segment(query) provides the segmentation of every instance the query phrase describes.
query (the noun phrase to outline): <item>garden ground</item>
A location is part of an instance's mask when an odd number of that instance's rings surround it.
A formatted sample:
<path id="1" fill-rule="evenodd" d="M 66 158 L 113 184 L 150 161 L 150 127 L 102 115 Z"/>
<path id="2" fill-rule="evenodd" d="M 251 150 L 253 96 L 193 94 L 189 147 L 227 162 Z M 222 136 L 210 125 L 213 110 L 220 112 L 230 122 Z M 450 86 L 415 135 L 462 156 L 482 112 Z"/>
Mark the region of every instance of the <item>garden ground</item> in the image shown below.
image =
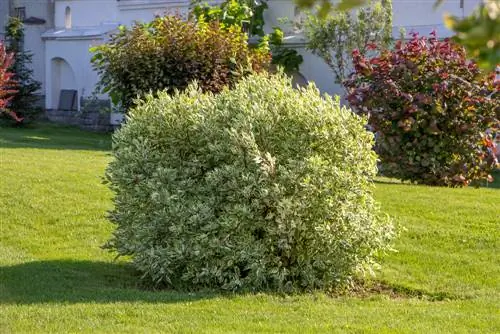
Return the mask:
<path id="1" fill-rule="evenodd" d="M 500 294 L 500 262 L 497 254 L 499 247 L 500 196 L 499 181 L 489 188 L 448 189 L 409 185 L 382 179 L 376 184 L 375 194 L 383 211 L 393 217 L 400 227 L 401 234 L 394 247 L 399 250 L 386 256 L 376 278 L 380 292 L 367 292 L 331 297 L 320 293 L 297 295 L 190 293 L 166 291 L 143 291 L 135 285 L 136 278 L 125 260 L 114 261 L 114 255 L 99 248 L 110 236 L 113 226 L 106 220 L 106 211 L 112 207 L 111 193 L 102 182 L 105 167 L 110 160 L 110 136 L 81 132 L 73 128 L 41 124 L 23 128 L 0 127 L 0 333 L 45 332 L 49 333 L 100 332 L 110 333 L 201 332 L 241 333 L 268 332 L 374 332 L 491 333 L 500 332 L 499 310 Z"/>

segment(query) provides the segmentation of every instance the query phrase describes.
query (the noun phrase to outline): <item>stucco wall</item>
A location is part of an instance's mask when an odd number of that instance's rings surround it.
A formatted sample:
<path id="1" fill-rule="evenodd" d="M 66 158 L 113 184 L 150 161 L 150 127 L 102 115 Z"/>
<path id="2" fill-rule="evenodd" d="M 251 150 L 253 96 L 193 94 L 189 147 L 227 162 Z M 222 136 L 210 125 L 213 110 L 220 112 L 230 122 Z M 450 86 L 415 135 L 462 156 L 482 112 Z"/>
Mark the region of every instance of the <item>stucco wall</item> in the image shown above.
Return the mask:
<path id="1" fill-rule="evenodd" d="M 4 38 L 4 28 L 7 22 L 7 21 L 9 14 L 9 2 L 5 0 L 0 0 L 0 40 L 3 40 Z"/>
<path id="2" fill-rule="evenodd" d="M 129 25 L 136 21 L 146 22 L 152 20 L 155 15 L 161 15 L 165 13 L 185 13 L 189 5 L 190 0 L 55 0 L 55 26 L 64 32 L 66 7 L 71 9 L 71 25 L 73 30 L 79 27 L 90 27 L 98 29 L 103 22 L 112 22 Z M 75 77 L 73 85 L 78 89 L 78 101 L 83 96 L 90 96 L 98 79 L 90 64 L 91 55 L 88 50 L 89 46 L 97 41 L 87 40 L 82 38 L 56 39 L 47 39 L 45 54 L 46 58 L 44 71 L 46 80 L 53 81 L 51 59 L 55 57 L 63 57 L 72 69 Z M 409 27 L 407 31 L 416 26 L 422 26 L 425 33 L 430 32 L 435 25 L 442 25 L 442 17 L 444 12 L 449 12 L 458 16 L 467 15 L 481 0 L 464 0 L 464 9 L 460 8 L 461 0 L 447 0 L 441 8 L 435 12 L 432 7 L 435 0 L 393 0 L 394 25 Z M 307 80 L 316 82 L 317 86 L 323 91 L 332 94 L 342 94 L 343 90 L 334 81 L 331 71 L 323 60 L 311 54 L 305 47 L 305 41 L 298 36 L 291 44 L 304 56 L 304 62 L 301 67 L 301 72 Z M 292 0 L 268 0 L 269 10 L 265 12 L 266 30 L 271 31 L 273 26 L 281 25 L 289 36 L 294 34 L 291 24 L 298 12 Z M 47 95 L 47 108 L 57 107 L 57 92 Z M 31 44 L 34 48 L 43 49 L 43 45 L 36 45 L 34 40 Z M 52 91 L 52 83 L 47 81 L 47 92 Z M 280 19 L 288 19 L 289 23 L 283 23 Z M 61 78 L 62 82 L 68 82 L 67 78 Z M 37 67 L 41 65 L 37 62 Z M 35 72 L 40 73 L 39 69 Z"/>
<path id="3" fill-rule="evenodd" d="M 393 0 L 393 24 L 396 26 L 422 26 L 443 25 L 443 15 L 446 13 L 461 17 L 464 15 L 469 15 L 472 11 L 482 0 L 463 0 L 463 8 L 461 8 L 461 0 L 447 0 L 442 3 L 442 5 L 435 10 L 433 8 L 435 1 L 433 0 Z"/>
<path id="4" fill-rule="evenodd" d="M 189 0 L 121 0 L 118 4 L 118 15 L 120 23 L 128 26 L 132 25 L 134 21 L 143 22 L 149 22 L 157 15 L 163 15 L 167 14 L 176 15 L 184 15 L 187 13 L 190 2 Z"/>
<path id="5" fill-rule="evenodd" d="M 92 45 L 93 41 L 84 39 L 85 40 L 46 40 L 46 65 L 45 74 L 47 79 L 46 100 L 46 105 L 47 109 L 52 109 L 57 108 L 58 104 L 59 89 L 76 89 L 78 92 L 78 102 L 83 95 L 83 97 L 90 96 L 93 91 L 98 78 L 97 73 L 93 71 L 90 63 L 91 55 L 88 48 Z M 69 66 L 74 76 L 72 77 L 66 70 L 60 73 L 56 73 L 58 66 L 57 60 L 63 59 Z"/>
<path id="6" fill-rule="evenodd" d="M 83 27 L 98 26 L 103 22 L 118 21 L 116 8 L 118 2 L 115 0 L 56 0 L 55 5 L 55 28 L 63 28 L 65 25 L 65 17 L 66 7 L 70 7 L 72 27 Z"/>
<path id="7" fill-rule="evenodd" d="M 58 105 L 60 89 L 76 89 L 78 93 L 78 102 L 83 97 L 90 97 L 94 91 L 98 78 L 97 73 L 93 71 L 90 61 L 92 55 L 89 51 L 89 47 L 102 42 L 107 33 L 86 38 L 85 34 L 108 30 L 103 28 L 102 24 L 113 22 L 127 25 L 131 25 L 134 21 L 142 21 L 147 22 L 152 20 L 154 16 L 163 14 L 167 11 L 173 13 L 177 12 L 181 13 L 186 12 L 190 2 L 189 0 L 123 0 L 119 1 L 113 0 L 56 0 L 55 7 L 55 24 L 56 28 L 52 33 L 46 34 L 45 69 L 45 75 L 47 79 L 46 92 L 46 108 L 55 109 Z M 68 13 L 67 7 L 71 15 L 71 27 L 66 28 Z"/>
<path id="8" fill-rule="evenodd" d="M 40 93 L 44 92 L 45 86 L 45 46 L 42 39 L 40 38 L 41 34 L 47 29 L 43 26 L 33 26 L 25 25 L 25 42 L 24 46 L 25 50 L 31 52 L 32 56 L 32 62 L 31 67 L 33 70 L 33 78 L 41 83 Z"/>
<path id="9" fill-rule="evenodd" d="M 16 7 L 25 7 L 26 14 L 26 18 L 34 17 L 42 19 L 46 21 L 45 24 L 38 24 L 34 25 L 26 24 L 24 26 L 24 32 L 25 36 L 24 41 L 24 50 L 32 52 L 32 62 L 31 66 L 33 70 L 33 78 L 42 84 L 39 94 L 43 94 L 45 87 L 45 49 L 41 34 L 52 27 L 53 27 L 53 0 L 39 0 L 35 1 L 31 0 L 13 0 L 11 3 L 11 8 L 12 12 Z M 8 7 L 8 0 L 0 0 L 0 10 L 4 7 Z"/>
<path id="10" fill-rule="evenodd" d="M 439 27 L 441 31 L 446 30 L 443 26 L 443 14 L 447 13 L 461 17 L 465 15 L 469 15 L 472 11 L 482 0 L 463 0 L 463 8 L 461 8 L 461 0 L 448 0 L 444 2 L 442 6 L 434 10 L 434 0 L 393 0 L 393 25 L 405 27 L 407 32 L 414 31 L 419 31 L 423 34 L 428 34 L 435 28 Z M 333 75 L 330 68 L 325 64 L 323 60 L 307 51 L 305 45 L 305 40 L 298 34 L 295 38 L 294 46 L 304 58 L 304 62 L 301 66 L 300 71 L 307 80 L 315 82 L 318 87 L 323 91 L 330 94 L 344 94 L 343 88 L 334 82 Z M 270 32 L 273 26 L 281 26 L 284 31 L 292 35 L 294 34 L 292 22 L 296 19 L 299 12 L 296 8 L 296 5 L 290 0 L 268 0 L 269 9 L 265 12 L 266 30 Z M 283 19 L 287 19 L 288 23 L 282 23 Z M 451 32 L 446 32 L 447 36 L 451 35 Z"/>

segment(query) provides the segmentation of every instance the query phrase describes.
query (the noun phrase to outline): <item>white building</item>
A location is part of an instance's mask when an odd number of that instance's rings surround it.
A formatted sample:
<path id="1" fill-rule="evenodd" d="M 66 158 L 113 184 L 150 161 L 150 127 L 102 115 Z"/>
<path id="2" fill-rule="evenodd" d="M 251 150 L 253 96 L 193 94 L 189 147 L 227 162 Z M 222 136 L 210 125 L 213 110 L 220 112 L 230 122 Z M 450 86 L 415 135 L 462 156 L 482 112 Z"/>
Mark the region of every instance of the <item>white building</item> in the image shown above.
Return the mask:
<path id="1" fill-rule="evenodd" d="M 45 95 L 45 105 L 47 109 L 57 109 L 59 105 L 59 98 L 62 88 L 76 91 L 75 109 L 80 109 L 81 99 L 91 96 L 98 78 L 91 66 L 89 47 L 106 41 L 109 33 L 113 31 L 120 25 L 130 25 L 135 21 L 149 22 L 156 15 L 166 13 L 185 13 L 191 0 L 0 0 L 0 25 L 5 18 L 5 12 L 8 8 L 10 15 L 19 15 L 26 19 L 25 42 L 25 49 L 30 50 L 34 53 L 33 64 L 35 78 L 43 83 L 41 94 Z M 406 31 L 417 31 L 425 35 L 434 29 L 438 31 L 440 38 L 450 34 L 442 25 L 442 15 L 446 12 L 459 16 L 468 15 L 481 0 L 447 0 L 437 11 L 433 10 L 434 0 L 393 0 L 394 26 L 396 31 L 401 27 L 405 27 Z M 280 24 L 288 35 L 286 42 L 289 46 L 297 49 L 304 58 L 300 71 L 307 80 L 315 81 L 318 87 L 328 93 L 340 93 L 339 87 L 334 84 L 330 70 L 322 60 L 305 50 L 305 40 L 299 33 L 295 33 L 291 27 L 281 25 L 279 18 L 288 18 L 291 22 L 299 14 L 292 0 L 268 0 L 269 9 L 265 12 L 267 29 Z"/>
<path id="2" fill-rule="evenodd" d="M 0 40 L 3 40 L 4 38 L 4 28 L 7 22 L 9 14 L 9 2 L 7 1 L 0 1 Z"/>
<path id="3" fill-rule="evenodd" d="M 46 31 L 53 28 L 54 14 L 54 0 L 0 0 L 0 39 L 4 38 L 4 28 L 7 23 L 9 15 L 18 17 L 24 21 L 24 49 L 29 50 L 33 53 L 32 64 L 35 79 L 42 83 L 41 94 L 45 91 L 45 44 L 40 36 Z"/>
<path id="4" fill-rule="evenodd" d="M 119 25 L 132 25 L 134 21 L 150 22 L 157 15 L 167 13 L 185 13 L 190 5 L 190 0 L 55 0 L 55 28 L 47 31 L 40 36 L 45 42 L 45 104 L 47 109 L 56 109 L 59 105 L 60 93 L 62 89 L 69 89 L 77 92 L 75 109 L 80 109 L 82 100 L 91 96 L 98 78 L 91 66 L 89 48 L 105 42 L 111 32 L 116 30 Z"/>

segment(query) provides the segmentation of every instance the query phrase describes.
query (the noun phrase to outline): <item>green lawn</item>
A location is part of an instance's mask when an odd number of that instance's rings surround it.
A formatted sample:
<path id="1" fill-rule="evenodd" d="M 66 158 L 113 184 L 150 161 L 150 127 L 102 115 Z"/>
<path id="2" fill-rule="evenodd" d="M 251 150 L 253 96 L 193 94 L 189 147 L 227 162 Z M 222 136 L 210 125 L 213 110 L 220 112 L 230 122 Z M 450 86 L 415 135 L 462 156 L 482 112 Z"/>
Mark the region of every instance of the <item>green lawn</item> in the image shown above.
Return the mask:
<path id="1" fill-rule="evenodd" d="M 101 183 L 105 167 L 109 160 L 110 137 L 106 135 L 85 133 L 71 128 L 40 125 L 29 128 L 0 128 L 0 333 L 163 333 L 167 332 L 180 333 L 251 333 L 258 332 L 281 333 L 335 332 L 376 333 L 500 333 L 500 262 L 498 258 L 500 217 L 500 189 L 490 188 L 446 189 L 406 185 L 382 181 L 376 184 L 376 195 L 384 212 L 394 217 L 401 228 L 401 235 L 395 246 L 399 252 L 387 255 L 376 279 L 388 287 L 385 292 L 332 298 L 318 293 L 294 296 L 258 295 L 228 295 L 213 293 L 188 293 L 144 291 L 136 287 L 133 271 L 123 262 L 113 262 L 114 256 L 99 248 L 109 236 L 113 227 L 106 219 L 106 211 L 111 208 L 111 192 Z"/>

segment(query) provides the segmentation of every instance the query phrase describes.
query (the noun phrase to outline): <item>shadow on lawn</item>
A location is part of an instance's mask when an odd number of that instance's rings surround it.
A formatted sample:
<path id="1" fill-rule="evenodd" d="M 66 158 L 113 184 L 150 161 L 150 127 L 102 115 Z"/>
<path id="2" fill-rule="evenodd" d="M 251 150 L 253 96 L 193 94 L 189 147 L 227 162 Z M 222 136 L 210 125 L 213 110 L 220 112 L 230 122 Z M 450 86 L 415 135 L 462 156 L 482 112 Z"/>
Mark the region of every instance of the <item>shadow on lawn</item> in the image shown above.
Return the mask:
<path id="1" fill-rule="evenodd" d="M 103 303 L 126 302 L 174 303 L 219 297 L 223 294 L 209 293 L 197 293 L 166 291 L 152 291 L 142 290 L 136 286 L 137 278 L 132 267 L 126 264 L 101 262 L 65 260 L 55 260 L 53 261 L 38 261 L 9 266 L 0 267 L 0 304 L 27 304 L 50 303 L 83 303 L 88 302 Z"/>
<path id="2" fill-rule="evenodd" d="M 37 123 L 17 128 L 0 126 L 0 148 L 35 148 L 46 149 L 69 150 L 82 150 L 109 151 L 111 148 L 111 143 L 110 134 L 96 133 L 83 131 L 75 127 L 58 125 L 47 123 Z"/>

